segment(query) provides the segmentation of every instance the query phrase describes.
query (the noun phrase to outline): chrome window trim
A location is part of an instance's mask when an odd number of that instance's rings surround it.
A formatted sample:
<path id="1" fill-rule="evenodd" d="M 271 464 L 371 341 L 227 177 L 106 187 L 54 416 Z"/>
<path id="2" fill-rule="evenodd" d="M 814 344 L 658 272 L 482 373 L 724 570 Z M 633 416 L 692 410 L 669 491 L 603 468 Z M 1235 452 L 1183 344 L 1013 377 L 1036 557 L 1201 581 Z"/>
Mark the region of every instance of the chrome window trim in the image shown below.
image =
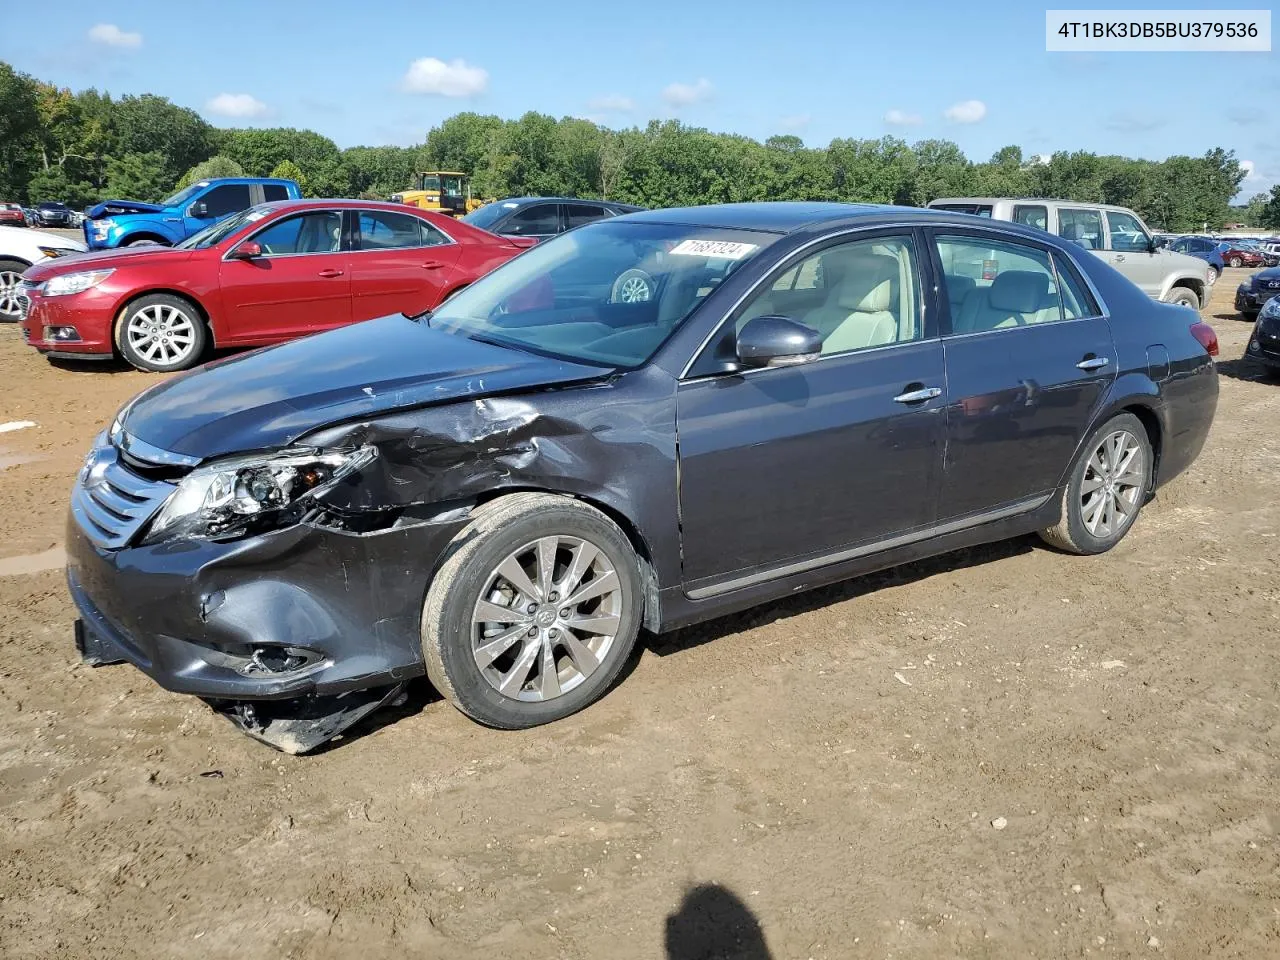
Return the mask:
<path id="1" fill-rule="evenodd" d="M 443 228 L 413 213 L 409 213 L 398 210 L 391 211 L 374 208 L 357 207 L 348 209 L 357 217 L 356 228 L 356 234 L 362 239 L 359 229 L 358 217 L 360 213 L 391 213 L 411 217 L 433 229 L 439 231 L 446 239 L 447 243 L 433 244 L 420 244 L 416 246 L 374 248 L 364 249 L 358 246 L 346 252 L 353 254 L 360 253 L 382 253 L 391 250 L 413 250 L 432 249 L 460 243 Z"/>
<path id="2" fill-rule="evenodd" d="M 700 383 L 710 379 L 728 376 L 743 378 L 762 373 L 783 370 L 804 369 L 827 361 L 847 358 L 854 355 L 865 355 L 889 350 L 939 342 L 939 337 L 921 338 L 862 348 L 854 348 L 836 353 L 818 355 L 811 360 L 760 367 L 752 367 L 731 371 L 715 371 L 679 380 L 683 383 Z"/>
<path id="3" fill-rule="evenodd" d="M 1110 316 L 1106 311 L 1105 304 L 1090 281 L 1085 270 L 1079 263 L 1074 263 L 1076 270 L 1084 279 L 1094 297 L 1095 301 L 1103 312 L 1079 317 L 1067 318 L 1065 314 L 1065 303 L 1059 292 L 1059 303 L 1060 315 L 1058 320 L 1045 323 L 1025 324 L 967 333 L 957 333 L 950 331 L 943 335 L 943 339 L 950 340 L 1013 330 L 1039 328 L 1051 325 L 1097 319 L 1106 319 Z M 1035 250 L 1040 250 L 1048 256 L 1054 281 L 1060 292 L 1062 285 L 1055 254 L 1062 252 L 1051 246 L 1042 246 L 1021 244 Z M 942 241 L 953 235 L 938 233 L 934 238 L 935 246 Z M 998 239 L 996 243 L 1003 243 L 1016 246 L 1020 244 L 1018 240 Z"/>
<path id="4" fill-rule="evenodd" d="M 341 208 L 319 208 L 293 212 L 284 215 L 260 227 L 241 240 L 231 244 L 221 258 L 223 262 L 240 260 L 229 255 L 243 243 L 253 241 L 255 237 L 276 225 L 290 219 L 321 213 L 336 213 L 341 219 L 343 212 Z M 273 254 L 265 253 L 252 259 L 280 259 L 319 256 L 331 256 L 348 252 L 340 249 L 335 251 L 317 251 L 302 253 L 285 253 Z"/>
<path id="5" fill-rule="evenodd" d="M 832 240 L 860 233 L 869 233 L 890 230 L 910 230 L 931 224 L 891 222 L 855 226 L 817 237 L 798 247 L 783 258 L 783 262 L 799 263 L 803 258 L 792 260 L 796 256 L 814 247 Z M 692 353 L 677 379 L 682 382 L 686 381 L 689 371 L 701 356 L 709 344 L 720 332 L 726 322 L 773 274 L 779 264 L 771 268 L 734 302 Z M 925 311 L 928 305 L 921 302 L 921 331 L 925 328 L 927 320 Z M 844 356 L 851 352 L 867 352 L 863 351 L 846 351 L 839 354 L 830 354 L 811 362 L 820 362 L 828 357 Z M 886 345 L 886 347 L 907 345 L 926 341 L 922 339 Z M 694 378 L 699 381 L 707 376 L 721 376 L 723 371 Z M 923 285 L 918 295 L 923 302 Z M 919 262 L 917 262 L 917 272 L 921 273 Z"/>

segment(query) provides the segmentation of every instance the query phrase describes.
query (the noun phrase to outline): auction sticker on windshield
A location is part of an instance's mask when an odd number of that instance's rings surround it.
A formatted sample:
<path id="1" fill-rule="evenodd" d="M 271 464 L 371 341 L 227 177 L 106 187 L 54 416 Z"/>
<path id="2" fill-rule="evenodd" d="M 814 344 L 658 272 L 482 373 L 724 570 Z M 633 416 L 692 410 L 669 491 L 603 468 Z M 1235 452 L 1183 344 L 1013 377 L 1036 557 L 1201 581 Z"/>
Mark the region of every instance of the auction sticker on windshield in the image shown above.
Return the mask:
<path id="1" fill-rule="evenodd" d="M 720 259 L 739 260 L 748 255 L 757 249 L 757 245 L 749 243 L 726 241 L 689 239 L 681 242 L 669 252 L 673 255 L 680 255 L 706 257 L 711 257 Z"/>

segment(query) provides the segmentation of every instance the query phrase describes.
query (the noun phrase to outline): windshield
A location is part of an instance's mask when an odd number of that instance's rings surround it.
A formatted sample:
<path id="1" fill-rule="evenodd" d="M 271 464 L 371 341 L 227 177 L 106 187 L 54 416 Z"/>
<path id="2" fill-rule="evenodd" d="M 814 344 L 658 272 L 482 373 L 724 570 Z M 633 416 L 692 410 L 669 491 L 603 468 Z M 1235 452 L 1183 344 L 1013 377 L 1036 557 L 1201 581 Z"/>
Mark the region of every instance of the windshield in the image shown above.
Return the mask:
<path id="1" fill-rule="evenodd" d="M 161 205 L 167 208 L 181 206 L 190 200 L 207 186 L 207 183 L 198 183 L 190 186 L 169 197 L 161 202 Z"/>
<path id="2" fill-rule="evenodd" d="M 440 179 L 437 175 L 431 174 L 420 174 L 418 180 L 417 189 L 425 191 L 438 191 L 440 187 Z"/>
<path id="3" fill-rule="evenodd" d="M 629 367 L 644 363 L 715 287 L 776 239 L 776 234 L 685 225 L 599 221 L 538 245 L 449 299 L 430 318 L 431 326 L 497 344 L 595 364 Z"/>
<path id="4" fill-rule="evenodd" d="M 203 249 L 213 246 L 245 225 L 260 220 L 271 211 L 266 207 L 262 206 L 245 210 L 212 224 L 176 245 L 179 249 Z"/>
<path id="5" fill-rule="evenodd" d="M 498 201 L 483 206 L 461 218 L 465 222 L 478 228 L 488 230 L 500 219 L 512 211 L 518 208 L 519 204 L 508 201 Z"/>

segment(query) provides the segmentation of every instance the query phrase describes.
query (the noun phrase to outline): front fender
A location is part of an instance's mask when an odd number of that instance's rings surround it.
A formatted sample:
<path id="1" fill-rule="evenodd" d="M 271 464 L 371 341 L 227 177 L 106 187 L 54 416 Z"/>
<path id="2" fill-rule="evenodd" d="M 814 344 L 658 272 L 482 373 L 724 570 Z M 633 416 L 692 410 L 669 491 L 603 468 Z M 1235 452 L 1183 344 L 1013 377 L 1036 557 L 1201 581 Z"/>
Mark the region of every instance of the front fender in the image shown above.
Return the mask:
<path id="1" fill-rule="evenodd" d="M 109 246 L 117 247 L 126 245 L 136 237 L 148 235 L 160 237 L 171 245 L 175 245 L 185 239 L 182 229 L 175 229 L 175 225 L 167 223 L 159 219 L 127 222 L 118 224 L 108 235 Z"/>

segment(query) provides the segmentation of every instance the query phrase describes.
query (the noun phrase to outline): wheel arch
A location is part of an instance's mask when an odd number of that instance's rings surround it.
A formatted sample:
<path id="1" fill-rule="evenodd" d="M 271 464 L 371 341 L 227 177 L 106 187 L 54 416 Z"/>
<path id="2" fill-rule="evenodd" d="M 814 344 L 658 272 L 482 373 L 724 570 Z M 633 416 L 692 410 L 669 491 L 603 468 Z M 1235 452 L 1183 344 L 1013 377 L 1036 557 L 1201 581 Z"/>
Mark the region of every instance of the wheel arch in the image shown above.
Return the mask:
<path id="1" fill-rule="evenodd" d="M 1206 284 L 1203 279 L 1187 276 L 1175 277 L 1160 300 L 1166 301 L 1173 291 L 1181 287 L 1191 290 L 1196 296 L 1201 309 L 1207 304 Z"/>
<path id="2" fill-rule="evenodd" d="M 150 240 L 165 246 L 171 246 L 175 243 L 173 239 L 154 229 L 145 229 L 130 232 L 121 236 L 114 246 L 118 248 L 140 241 Z"/>
<path id="3" fill-rule="evenodd" d="M 642 580 L 645 586 L 643 625 L 646 629 L 656 632 L 661 621 L 659 604 L 660 586 L 658 582 L 652 544 L 632 517 L 618 505 L 593 494 L 535 485 L 522 485 L 495 489 L 484 494 L 475 502 L 477 507 L 514 494 L 527 493 L 537 493 L 577 500 L 598 510 L 618 526 L 631 545 L 640 563 Z"/>
<path id="4" fill-rule="evenodd" d="M 189 292 L 174 287 L 159 286 L 136 291 L 125 299 L 115 311 L 115 318 L 112 324 L 112 336 L 113 350 L 117 357 L 122 357 L 120 339 L 122 324 L 126 313 L 130 306 L 146 296 L 162 294 L 180 298 L 192 304 L 206 328 L 209 336 L 209 349 L 217 346 L 216 332 L 207 309 L 201 301 Z"/>

